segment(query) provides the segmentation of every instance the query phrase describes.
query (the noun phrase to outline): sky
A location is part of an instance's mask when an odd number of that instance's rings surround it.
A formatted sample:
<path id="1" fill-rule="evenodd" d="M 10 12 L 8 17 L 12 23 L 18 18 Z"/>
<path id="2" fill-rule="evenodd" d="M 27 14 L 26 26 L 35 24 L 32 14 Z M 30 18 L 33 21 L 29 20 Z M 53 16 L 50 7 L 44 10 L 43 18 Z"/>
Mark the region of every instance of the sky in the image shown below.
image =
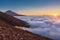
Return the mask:
<path id="1" fill-rule="evenodd" d="M 0 11 L 3 11 L 4 12 L 8 10 L 11 10 L 17 13 L 17 14 L 30 15 L 31 16 L 32 15 L 36 16 L 45 15 L 52 15 L 57 14 L 55 15 L 60 15 L 60 0 L 0 0 Z"/>

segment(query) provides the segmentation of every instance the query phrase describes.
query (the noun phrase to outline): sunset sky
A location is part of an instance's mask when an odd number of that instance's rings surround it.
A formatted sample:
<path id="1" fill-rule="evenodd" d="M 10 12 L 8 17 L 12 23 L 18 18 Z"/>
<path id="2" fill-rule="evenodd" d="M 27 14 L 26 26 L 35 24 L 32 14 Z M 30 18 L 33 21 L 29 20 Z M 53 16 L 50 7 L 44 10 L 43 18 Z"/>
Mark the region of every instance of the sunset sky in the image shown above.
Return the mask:
<path id="1" fill-rule="evenodd" d="M 19 14 L 28 15 L 33 15 L 37 16 L 44 15 L 52 15 L 57 14 L 55 15 L 60 15 L 60 0 L 0 0 L 0 10 L 4 12 L 8 10 L 11 10 Z"/>

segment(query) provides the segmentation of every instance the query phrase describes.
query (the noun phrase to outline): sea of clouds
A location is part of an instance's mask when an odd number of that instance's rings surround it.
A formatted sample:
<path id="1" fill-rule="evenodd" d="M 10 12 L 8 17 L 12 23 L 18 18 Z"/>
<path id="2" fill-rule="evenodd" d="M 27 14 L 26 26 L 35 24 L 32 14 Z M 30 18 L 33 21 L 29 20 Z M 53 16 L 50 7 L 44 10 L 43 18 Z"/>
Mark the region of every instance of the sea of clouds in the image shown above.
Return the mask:
<path id="1" fill-rule="evenodd" d="M 40 17 L 34 16 L 14 16 L 17 18 L 25 21 L 29 23 L 31 27 L 29 28 L 21 28 L 21 29 L 29 31 L 33 33 L 47 37 L 51 38 L 55 40 L 60 40 L 60 18 L 58 18 L 54 19 L 56 18 L 52 18 L 48 16 L 38 16 Z"/>

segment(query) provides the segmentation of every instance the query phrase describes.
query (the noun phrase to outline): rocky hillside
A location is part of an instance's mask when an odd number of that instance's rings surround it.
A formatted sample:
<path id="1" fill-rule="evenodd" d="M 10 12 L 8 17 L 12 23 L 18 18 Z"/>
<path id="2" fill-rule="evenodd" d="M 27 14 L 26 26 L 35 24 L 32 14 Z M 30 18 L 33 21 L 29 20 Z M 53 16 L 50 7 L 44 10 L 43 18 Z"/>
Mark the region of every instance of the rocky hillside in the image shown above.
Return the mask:
<path id="1" fill-rule="evenodd" d="M 20 26 L 25 27 L 29 27 L 29 24 L 26 22 L 16 18 L 5 13 L 1 12 L 0 13 L 0 19 L 3 20 L 9 24 L 13 26 Z"/>
<path id="2" fill-rule="evenodd" d="M 27 31 L 20 29 L 18 29 L 9 24 L 4 21 L 0 19 L 0 40 L 52 40 L 52 39 L 41 36 L 37 35 Z"/>

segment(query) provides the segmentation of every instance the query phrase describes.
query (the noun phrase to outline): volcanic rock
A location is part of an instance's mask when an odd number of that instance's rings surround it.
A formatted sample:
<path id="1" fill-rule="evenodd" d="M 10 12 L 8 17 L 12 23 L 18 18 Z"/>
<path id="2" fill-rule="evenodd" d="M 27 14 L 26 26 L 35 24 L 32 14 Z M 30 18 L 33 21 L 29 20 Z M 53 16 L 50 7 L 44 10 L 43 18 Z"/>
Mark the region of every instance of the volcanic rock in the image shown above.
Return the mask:
<path id="1" fill-rule="evenodd" d="M 3 20 L 9 24 L 13 26 L 19 26 L 26 27 L 30 27 L 29 23 L 26 22 L 16 18 L 5 13 L 1 12 L 0 13 L 0 19 Z"/>

